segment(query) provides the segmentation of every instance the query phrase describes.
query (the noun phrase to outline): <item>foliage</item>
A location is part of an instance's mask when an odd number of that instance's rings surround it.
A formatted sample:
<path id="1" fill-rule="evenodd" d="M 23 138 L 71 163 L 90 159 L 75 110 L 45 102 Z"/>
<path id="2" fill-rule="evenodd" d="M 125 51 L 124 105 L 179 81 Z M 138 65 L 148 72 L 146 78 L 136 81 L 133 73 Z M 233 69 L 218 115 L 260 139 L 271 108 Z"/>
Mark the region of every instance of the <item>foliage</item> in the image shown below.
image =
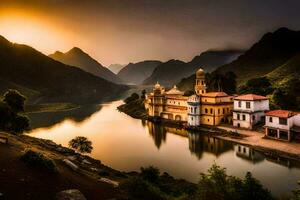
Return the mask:
<path id="1" fill-rule="evenodd" d="M 221 91 L 225 92 L 229 94 L 233 94 L 236 93 L 236 75 L 231 71 L 229 71 L 224 74 L 218 73 L 215 72 L 210 74 L 208 73 L 206 73 L 205 80 L 206 78 L 206 83 L 209 91 Z"/>
<path id="2" fill-rule="evenodd" d="M 162 200 L 167 199 L 165 195 L 156 187 L 142 178 L 140 177 L 131 177 L 120 183 L 120 188 L 124 191 L 126 191 L 130 198 L 130 199 L 137 200 L 142 200 L 140 199 L 147 200 Z"/>
<path id="3" fill-rule="evenodd" d="M 260 78 L 256 78 L 248 80 L 245 85 L 242 85 L 239 89 L 239 93 L 244 94 L 249 93 L 261 95 L 265 96 L 270 94 L 272 93 L 274 89 L 273 89 L 272 85 L 267 77 L 258 77 Z"/>
<path id="4" fill-rule="evenodd" d="M 29 166 L 38 169 L 46 171 L 53 173 L 57 172 L 57 169 L 55 164 L 54 161 L 40 153 L 32 150 L 28 150 L 21 156 L 21 160 L 27 164 Z"/>
<path id="5" fill-rule="evenodd" d="M 11 127 L 13 132 L 18 134 L 23 133 L 23 131 L 29 130 L 30 122 L 29 118 L 27 116 L 21 115 L 17 115 L 13 118 L 12 123 L 12 127 Z"/>
<path id="6" fill-rule="evenodd" d="M 29 130 L 30 124 L 29 120 L 27 116 L 21 115 L 18 113 L 24 111 L 24 105 L 26 97 L 25 97 L 17 91 L 15 90 L 10 90 L 5 93 L 3 101 L 0 101 L 0 129 L 6 131 L 19 134 L 25 132 L 23 131 Z"/>
<path id="7" fill-rule="evenodd" d="M 273 199 L 269 191 L 262 186 L 259 181 L 252 177 L 250 172 L 247 173 L 245 179 L 243 180 L 233 176 L 228 176 L 225 169 L 218 166 L 214 164 L 208 171 L 208 174 L 201 174 L 200 180 L 198 184 L 198 190 L 196 195 L 196 199 L 207 200 L 211 199 L 220 200 L 246 199 L 246 200 L 250 199 L 263 200 Z"/>
<path id="8" fill-rule="evenodd" d="M 144 88 L 141 93 L 141 99 L 145 99 L 146 95 L 146 90 Z"/>
<path id="9" fill-rule="evenodd" d="M 127 97 L 124 101 L 126 102 L 124 103 L 129 103 L 135 100 L 139 99 L 139 95 L 136 93 L 132 93 L 131 96 Z"/>
<path id="10" fill-rule="evenodd" d="M 141 177 L 145 180 L 151 183 L 157 183 L 159 179 L 160 172 L 158 168 L 152 166 L 146 167 L 148 168 L 141 167 Z"/>
<path id="11" fill-rule="evenodd" d="M 3 101 L 7 103 L 11 108 L 14 112 L 18 113 L 19 112 L 23 112 L 24 110 L 24 108 L 26 97 L 21 94 L 16 90 L 9 90 L 4 94 L 4 98 Z"/>
<path id="12" fill-rule="evenodd" d="M 81 153 L 91 153 L 92 149 L 93 149 L 92 144 L 93 143 L 86 138 L 87 137 L 78 136 L 76 137 L 70 141 L 69 142 L 69 146 L 73 149 Z"/>

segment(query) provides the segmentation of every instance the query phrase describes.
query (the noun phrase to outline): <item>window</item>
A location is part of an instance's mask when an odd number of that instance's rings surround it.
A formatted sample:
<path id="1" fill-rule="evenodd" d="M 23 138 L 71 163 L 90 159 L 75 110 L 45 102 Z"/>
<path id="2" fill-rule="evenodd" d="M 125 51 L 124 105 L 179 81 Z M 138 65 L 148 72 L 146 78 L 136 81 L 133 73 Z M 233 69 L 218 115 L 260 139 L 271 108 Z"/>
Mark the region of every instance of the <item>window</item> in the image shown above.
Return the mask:
<path id="1" fill-rule="evenodd" d="M 205 109 L 205 113 L 208 113 L 208 109 L 206 107 Z"/>
<path id="2" fill-rule="evenodd" d="M 193 117 L 191 117 L 192 122 L 193 121 Z"/>
<path id="3" fill-rule="evenodd" d="M 244 115 L 242 115 L 243 121 L 247 120 L 246 119 L 246 116 Z"/>
<path id="4" fill-rule="evenodd" d="M 255 116 L 253 114 L 252 119 L 254 122 L 255 120 Z"/>
<path id="5" fill-rule="evenodd" d="M 218 109 L 218 114 L 220 114 L 220 109 Z"/>
<path id="6" fill-rule="evenodd" d="M 237 114 L 237 119 L 240 120 L 240 114 Z"/>
<path id="7" fill-rule="evenodd" d="M 223 114 L 225 114 L 225 108 L 223 108 Z"/>
<path id="8" fill-rule="evenodd" d="M 273 118 L 271 117 L 269 117 L 269 122 L 273 123 L 271 122 L 273 122 Z"/>
<path id="9" fill-rule="evenodd" d="M 204 85 L 204 81 L 202 81 L 202 85 Z"/>
<path id="10" fill-rule="evenodd" d="M 213 109 L 210 109 L 210 113 L 213 114 Z"/>
<path id="11" fill-rule="evenodd" d="M 194 107 L 194 113 L 196 113 L 197 109 L 197 107 Z"/>
<path id="12" fill-rule="evenodd" d="M 279 124 L 283 125 L 287 125 L 287 119 L 285 118 L 279 118 Z"/>
<path id="13" fill-rule="evenodd" d="M 243 148 L 243 152 L 246 153 L 246 148 Z"/>
<path id="14" fill-rule="evenodd" d="M 241 107 L 241 103 L 243 102 L 239 101 L 238 103 L 238 107 Z"/>
<path id="15" fill-rule="evenodd" d="M 250 109 L 250 102 L 246 102 L 246 108 Z"/>
<path id="16" fill-rule="evenodd" d="M 241 152 L 241 146 L 238 146 L 238 151 Z"/>

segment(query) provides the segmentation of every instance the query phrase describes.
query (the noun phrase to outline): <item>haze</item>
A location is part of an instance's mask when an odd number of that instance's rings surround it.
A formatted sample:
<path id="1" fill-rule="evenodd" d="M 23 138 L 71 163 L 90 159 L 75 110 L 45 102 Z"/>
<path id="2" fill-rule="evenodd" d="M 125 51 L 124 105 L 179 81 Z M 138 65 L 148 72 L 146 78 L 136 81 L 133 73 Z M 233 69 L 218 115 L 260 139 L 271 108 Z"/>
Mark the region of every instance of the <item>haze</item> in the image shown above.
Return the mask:
<path id="1" fill-rule="evenodd" d="M 283 26 L 298 30 L 300 26 L 300 13 L 298 9 L 300 5 L 300 1 L 264 0 L 243 0 L 220 1 L 198 0 L 111 0 L 91 1 L 73 0 L 45 0 L 41 1 L 35 0 L 1 0 L 0 9 L 0 34 L 12 41 L 30 45 L 46 54 L 50 54 L 57 50 L 66 51 L 75 46 L 80 47 L 103 64 L 136 62 L 148 59 L 156 59 L 164 61 L 174 58 L 185 60 L 189 60 L 196 55 L 208 49 L 247 48 L 266 32 L 271 31 Z"/>

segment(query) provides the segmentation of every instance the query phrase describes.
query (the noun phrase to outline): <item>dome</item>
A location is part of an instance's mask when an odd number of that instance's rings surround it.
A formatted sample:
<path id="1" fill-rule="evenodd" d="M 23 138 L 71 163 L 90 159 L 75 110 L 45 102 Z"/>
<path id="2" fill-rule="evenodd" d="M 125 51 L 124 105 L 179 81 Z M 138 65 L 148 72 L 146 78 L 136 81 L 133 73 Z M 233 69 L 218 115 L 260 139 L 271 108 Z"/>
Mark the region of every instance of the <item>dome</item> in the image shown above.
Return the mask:
<path id="1" fill-rule="evenodd" d="M 157 82 L 154 87 L 156 90 L 161 89 L 161 85 Z"/>
<path id="2" fill-rule="evenodd" d="M 197 70 L 196 75 L 199 76 L 203 76 L 205 73 L 203 69 L 201 68 Z"/>
<path id="3" fill-rule="evenodd" d="M 188 97 L 188 101 L 187 102 L 195 103 L 199 103 L 200 101 L 200 100 L 199 96 L 195 95 L 192 95 Z"/>
<path id="4" fill-rule="evenodd" d="M 175 95 L 182 95 L 185 93 L 183 92 L 179 90 L 178 90 L 176 85 L 174 85 L 173 88 L 166 92 L 166 94 Z"/>

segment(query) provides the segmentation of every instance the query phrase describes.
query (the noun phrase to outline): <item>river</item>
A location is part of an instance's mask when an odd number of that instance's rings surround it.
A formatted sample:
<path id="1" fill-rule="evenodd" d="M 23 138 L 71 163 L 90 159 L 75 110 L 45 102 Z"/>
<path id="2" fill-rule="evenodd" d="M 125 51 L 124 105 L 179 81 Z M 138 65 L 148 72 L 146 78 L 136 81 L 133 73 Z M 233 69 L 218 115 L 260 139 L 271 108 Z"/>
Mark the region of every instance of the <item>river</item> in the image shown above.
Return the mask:
<path id="1" fill-rule="evenodd" d="M 96 106 L 84 107 L 73 112 L 70 118 L 70 112 L 64 113 L 39 113 L 30 115 L 34 127 L 40 127 L 32 130 L 29 134 L 35 137 L 53 140 L 55 142 L 67 146 L 69 141 L 77 136 L 84 136 L 93 142 L 93 149 L 91 156 L 102 161 L 105 164 L 113 168 L 123 171 L 128 171 L 139 170 L 140 167 L 152 165 L 157 167 L 163 172 L 165 171 L 177 178 L 183 178 L 193 182 L 197 182 L 200 173 L 207 171 L 213 163 L 215 163 L 227 169 L 228 174 L 242 177 L 249 171 L 267 187 L 272 191 L 272 194 L 278 197 L 282 197 L 290 193 L 291 190 L 296 188 L 298 179 L 300 181 L 300 163 L 293 161 L 281 158 L 268 157 L 250 148 L 219 139 L 211 138 L 202 134 L 195 134 L 182 130 L 168 128 L 159 126 L 149 122 L 131 118 L 131 117 L 116 110 L 117 106 L 122 104 L 122 100 Z M 56 117 L 62 117 L 66 119 L 59 121 Z"/>

